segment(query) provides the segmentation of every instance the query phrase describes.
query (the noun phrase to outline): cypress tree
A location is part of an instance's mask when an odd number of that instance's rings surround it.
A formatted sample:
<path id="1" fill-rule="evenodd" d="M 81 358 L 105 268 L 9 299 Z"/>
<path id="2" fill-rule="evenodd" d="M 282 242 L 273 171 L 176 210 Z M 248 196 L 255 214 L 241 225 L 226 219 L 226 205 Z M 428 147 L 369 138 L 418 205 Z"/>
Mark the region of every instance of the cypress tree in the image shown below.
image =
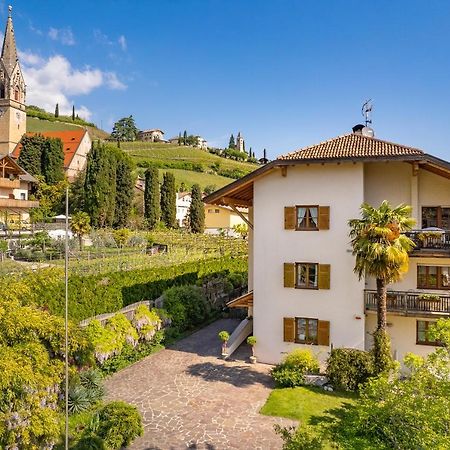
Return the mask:
<path id="1" fill-rule="evenodd" d="M 202 201 L 202 195 L 200 187 L 198 184 L 192 185 L 192 191 L 191 195 L 192 199 L 191 204 L 189 210 L 189 221 L 191 232 L 196 233 L 204 233 L 205 217 L 204 205 Z"/>
<path id="2" fill-rule="evenodd" d="M 72 121 L 75 121 L 75 108 L 73 104 L 72 113 Z"/>
<path id="3" fill-rule="evenodd" d="M 59 116 L 59 105 L 60 104 L 56 103 L 54 116 L 56 117 L 54 118 L 58 118 Z"/>
<path id="4" fill-rule="evenodd" d="M 22 146 L 18 160 L 18 164 L 25 170 L 29 173 L 34 176 L 42 175 L 42 151 L 45 144 L 45 139 L 42 135 L 39 134 L 31 136 L 24 135 L 21 140 L 20 143 Z"/>
<path id="5" fill-rule="evenodd" d="M 178 138 L 178 145 L 181 146 L 182 142 L 181 132 L 180 131 Z"/>
<path id="6" fill-rule="evenodd" d="M 176 225 L 176 197 L 175 178 L 172 172 L 166 172 L 163 177 L 163 182 L 161 188 L 161 219 L 165 224 L 169 228 L 174 228 Z"/>
<path id="7" fill-rule="evenodd" d="M 103 227 L 112 226 L 114 219 L 116 196 L 116 172 L 117 162 L 113 151 L 105 146 L 104 144 L 100 145 L 94 145 L 87 157 L 87 164 L 85 180 L 85 209 L 91 218 L 91 224 L 95 227 Z"/>
<path id="8" fill-rule="evenodd" d="M 151 167 L 146 170 L 145 175 L 144 205 L 144 216 L 147 222 L 148 229 L 154 229 L 156 225 L 160 218 L 160 193 L 158 173 L 158 169 L 154 167 Z"/>
<path id="9" fill-rule="evenodd" d="M 236 144 L 235 139 L 233 135 L 234 134 L 231 134 L 229 142 L 228 148 L 233 149 L 237 148 L 236 147 Z"/>
<path id="10" fill-rule="evenodd" d="M 45 178 L 46 183 L 52 185 L 64 179 L 64 161 L 63 142 L 58 138 L 46 138 L 43 143 L 41 158 L 41 170 L 42 174 Z"/>
<path id="11" fill-rule="evenodd" d="M 128 156 L 123 152 L 116 151 L 116 195 L 115 204 L 114 221 L 113 226 L 116 228 L 124 228 L 127 224 L 132 205 L 133 197 L 133 192 L 132 163 Z"/>
<path id="12" fill-rule="evenodd" d="M 183 145 L 187 145 L 187 131 L 185 130 L 183 134 Z"/>

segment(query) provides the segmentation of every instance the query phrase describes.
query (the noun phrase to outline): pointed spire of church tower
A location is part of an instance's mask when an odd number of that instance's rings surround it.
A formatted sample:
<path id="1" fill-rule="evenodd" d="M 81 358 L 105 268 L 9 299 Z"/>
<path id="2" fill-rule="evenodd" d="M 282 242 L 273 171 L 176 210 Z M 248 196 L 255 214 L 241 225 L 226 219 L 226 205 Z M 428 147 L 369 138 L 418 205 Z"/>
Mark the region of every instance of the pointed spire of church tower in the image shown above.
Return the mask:
<path id="1" fill-rule="evenodd" d="M 15 40 L 14 33 L 12 18 L 11 14 L 12 12 L 12 7 L 10 6 L 8 7 L 9 11 L 5 33 L 1 56 L 4 66 L 9 75 L 11 74 L 18 60 L 18 58 Z"/>

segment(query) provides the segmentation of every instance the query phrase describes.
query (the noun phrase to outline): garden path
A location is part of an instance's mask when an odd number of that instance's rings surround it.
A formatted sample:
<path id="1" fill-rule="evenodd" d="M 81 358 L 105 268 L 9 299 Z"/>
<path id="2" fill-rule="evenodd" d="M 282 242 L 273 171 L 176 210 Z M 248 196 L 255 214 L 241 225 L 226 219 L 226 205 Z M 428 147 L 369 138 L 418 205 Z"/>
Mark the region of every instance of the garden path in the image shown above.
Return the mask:
<path id="1" fill-rule="evenodd" d="M 270 366 L 247 363 L 249 353 L 247 344 L 240 347 L 233 356 L 233 360 L 227 361 L 220 359 L 220 342 L 216 336 L 220 330 L 232 331 L 239 321 L 231 319 L 223 319 L 213 323 L 169 348 L 150 356 L 112 376 L 106 383 L 109 400 L 122 400 L 136 405 L 142 414 L 145 432 L 143 436 L 135 441 L 130 448 L 134 450 L 160 450 L 197 449 L 220 450 L 236 449 L 249 450 L 270 450 L 281 449 L 281 439 L 274 433 L 273 426 L 276 422 L 283 425 L 296 425 L 294 421 L 278 418 L 263 416 L 258 413 L 273 387 L 269 372 Z"/>

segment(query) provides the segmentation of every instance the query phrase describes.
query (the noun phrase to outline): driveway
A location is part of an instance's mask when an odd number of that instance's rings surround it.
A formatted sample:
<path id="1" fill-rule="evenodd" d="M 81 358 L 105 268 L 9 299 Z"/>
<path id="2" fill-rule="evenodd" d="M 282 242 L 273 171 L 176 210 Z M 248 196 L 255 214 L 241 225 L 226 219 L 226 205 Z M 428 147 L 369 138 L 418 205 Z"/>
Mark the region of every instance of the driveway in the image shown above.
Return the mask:
<path id="1" fill-rule="evenodd" d="M 270 366 L 259 364 L 250 364 L 245 361 L 249 354 L 247 345 L 240 346 L 230 362 L 220 359 L 220 342 L 217 335 L 220 330 L 232 331 L 239 322 L 231 319 L 221 319 L 186 338 L 169 348 L 150 356 L 110 377 L 106 383 L 109 400 L 123 400 L 137 406 L 142 415 L 145 429 L 143 437 L 137 439 L 130 448 L 137 450 L 174 450 L 190 448 L 195 449 L 222 450 L 233 449 L 260 450 L 281 449 L 281 440 L 273 431 L 273 424 L 294 425 L 293 421 L 260 415 L 258 411 L 265 402 L 273 386 L 269 373 Z"/>

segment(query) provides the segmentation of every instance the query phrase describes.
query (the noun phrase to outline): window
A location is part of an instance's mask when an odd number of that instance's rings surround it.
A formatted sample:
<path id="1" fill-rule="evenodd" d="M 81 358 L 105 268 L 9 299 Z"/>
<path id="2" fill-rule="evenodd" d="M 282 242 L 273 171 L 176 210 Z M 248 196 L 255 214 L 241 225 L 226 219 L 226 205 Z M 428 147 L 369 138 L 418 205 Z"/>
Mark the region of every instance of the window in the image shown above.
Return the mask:
<path id="1" fill-rule="evenodd" d="M 295 340 L 297 343 L 312 344 L 318 345 L 318 319 L 304 318 L 296 318 L 296 329 Z"/>
<path id="2" fill-rule="evenodd" d="M 26 194 L 25 193 L 21 193 L 20 196 L 21 196 L 21 200 L 26 200 Z"/>
<path id="3" fill-rule="evenodd" d="M 422 228 L 436 227 L 448 230 L 450 229 L 450 207 L 442 207 L 439 206 L 435 207 L 422 207 Z"/>
<path id="4" fill-rule="evenodd" d="M 296 288 L 307 289 L 318 289 L 318 264 L 314 263 L 296 263 Z"/>
<path id="5" fill-rule="evenodd" d="M 306 206 L 302 205 L 300 206 L 296 206 L 296 230 L 318 230 L 318 214 L 319 206 Z"/>
<path id="6" fill-rule="evenodd" d="M 440 266 L 425 266 L 417 265 L 417 288 L 422 289 L 450 289 L 450 267 Z"/>
<path id="7" fill-rule="evenodd" d="M 429 336 L 429 328 L 436 322 L 430 321 L 419 321 L 418 319 L 416 327 L 416 344 L 425 345 L 432 345 L 436 346 L 440 345 L 440 343 L 436 341 L 431 340 Z"/>

